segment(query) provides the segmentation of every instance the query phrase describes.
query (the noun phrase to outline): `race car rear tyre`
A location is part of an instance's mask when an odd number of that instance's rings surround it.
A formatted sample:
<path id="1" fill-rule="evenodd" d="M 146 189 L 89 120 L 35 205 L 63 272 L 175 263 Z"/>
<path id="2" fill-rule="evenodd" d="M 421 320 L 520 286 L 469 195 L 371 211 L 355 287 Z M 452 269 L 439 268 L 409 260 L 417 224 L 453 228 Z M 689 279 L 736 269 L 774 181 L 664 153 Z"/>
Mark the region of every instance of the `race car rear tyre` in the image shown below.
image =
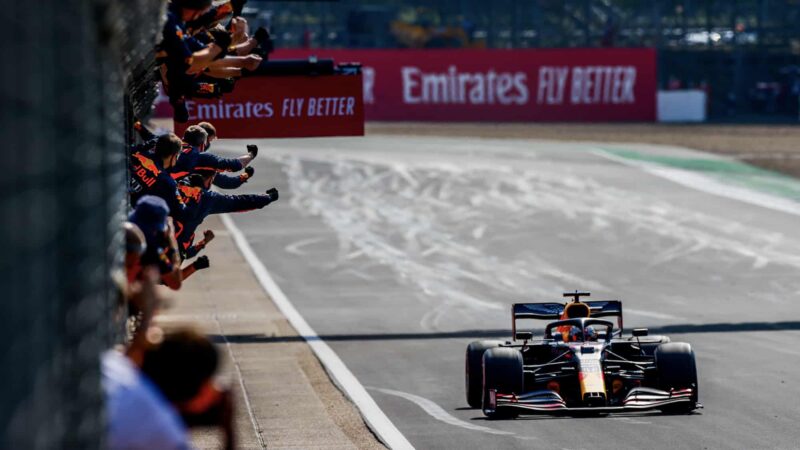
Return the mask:
<path id="1" fill-rule="evenodd" d="M 498 392 L 504 394 L 522 394 L 524 386 L 523 361 L 521 352 L 514 348 L 499 347 L 488 349 L 483 356 L 483 406 L 484 414 L 491 418 L 513 418 L 519 414 L 512 410 L 504 409 L 497 411 L 491 411 L 487 410 L 490 389 L 494 389 Z"/>
<path id="2" fill-rule="evenodd" d="M 697 408 L 698 394 L 698 382 L 695 355 L 690 345 L 686 343 L 666 343 L 658 346 L 654 353 L 658 377 L 659 387 L 664 390 L 689 388 L 693 390 L 691 402 L 672 405 L 662 408 L 663 412 L 678 413 L 687 413 Z"/>
<path id="3" fill-rule="evenodd" d="M 486 350 L 492 348 L 498 347 L 504 342 L 497 340 L 482 340 L 480 341 L 474 341 L 468 345 L 466 350 L 465 365 L 465 383 L 467 403 L 473 408 L 479 408 L 482 406 L 483 382 L 483 355 Z"/>

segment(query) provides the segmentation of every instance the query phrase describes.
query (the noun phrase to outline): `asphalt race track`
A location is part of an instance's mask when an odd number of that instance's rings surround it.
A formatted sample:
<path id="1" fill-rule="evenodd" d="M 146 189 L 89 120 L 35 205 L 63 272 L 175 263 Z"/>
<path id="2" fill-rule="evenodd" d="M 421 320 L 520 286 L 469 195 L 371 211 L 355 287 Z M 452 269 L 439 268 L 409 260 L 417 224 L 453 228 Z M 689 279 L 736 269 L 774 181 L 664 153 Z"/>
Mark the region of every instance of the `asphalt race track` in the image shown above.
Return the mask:
<path id="1" fill-rule="evenodd" d="M 233 218 L 282 290 L 312 327 L 331 346 L 408 440 L 418 449 L 502 448 L 597 449 L 797 448 L 800 441 L 800 302 L 800 230 L 799 182 L 705 154 L 669 147 L 592 145 L 530 141 L 374 136 L 363 138 L 262 141 L 254 179 L 242 189 L 253 193 L 274 185 L 281 191 L 281 201 L 260 211 L 237 215 Z M 698 357 L 702 410 L 686 417 L 645 413 L 593 418 L 529 416 L 509 421 L 486 421 L 480 411 L 466 408 L 463 377 L 464 349 L 472 339 L 508 337 L 511 302 L 559 300 L 563 290 L 590 289 L 594 299 L 618 298 L 624 301 L 626 329 L 643 326 L 693 345 Z M 216 142 L 217 151 L 244 150 L 243 141 Z M 269 336 L 228 336 L 238 342 L 270 340 Z"/>

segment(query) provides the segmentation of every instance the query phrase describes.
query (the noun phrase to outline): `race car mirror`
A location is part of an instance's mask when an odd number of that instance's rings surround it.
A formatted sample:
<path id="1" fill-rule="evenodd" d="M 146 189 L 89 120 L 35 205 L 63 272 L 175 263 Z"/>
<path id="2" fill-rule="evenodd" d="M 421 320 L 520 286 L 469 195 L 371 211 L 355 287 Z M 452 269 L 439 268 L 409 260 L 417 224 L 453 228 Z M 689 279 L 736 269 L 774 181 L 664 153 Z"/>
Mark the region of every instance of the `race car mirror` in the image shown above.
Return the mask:
<path id="1" fill-rule="evenodd" d="M 526 341 L 531 340 L 533 336 L 533 332 L 517 332 L 516 335 L 516 339 L 519 340 Z"/>
<path id="2" fill-rule="evenodd" d="M 649 330 L 646 328 L 636 328 L 632 330 L 632 335 L 635 337 L 641 337 L 646 336 L 649 334 Z"/>

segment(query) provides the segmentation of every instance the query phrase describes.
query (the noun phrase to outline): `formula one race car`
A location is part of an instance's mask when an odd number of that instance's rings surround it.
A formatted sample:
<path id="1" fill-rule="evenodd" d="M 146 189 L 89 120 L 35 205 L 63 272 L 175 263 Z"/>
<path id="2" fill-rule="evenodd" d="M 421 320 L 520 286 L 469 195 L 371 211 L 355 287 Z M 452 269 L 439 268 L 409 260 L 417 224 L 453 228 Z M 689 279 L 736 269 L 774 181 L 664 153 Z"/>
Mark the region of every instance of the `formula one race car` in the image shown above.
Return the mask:
<path id="1" fill-rule="evenodd" d="M 474 341 L 466 349 L 466 397 L 470 407 L 481 408 L 489 418 L 511 418 L 520 414 L 553 413 L 607 413 L 656 409 L 672 413 L 687 413 L 702 407 L 698 402 L 698 384 L 694 351 L 688 343 L 672 343 L 667 336 L 650 336 L 645 328 L 634 329 L 631 336 L 623 337 L 622 303 L 616 300 L 580 301 L 590 293 L 576 292 L 563 294 L 573 300 L 567 303 L 519 303 L 512 306 L 512 341 Z M 533 332 L 518 331 L 517 321 L 521 319 L 555 320 L 546 325 L 541 339 L 533 340 Z M 617 317 L 617 329 L 614 324 L 602 317 Z"/>

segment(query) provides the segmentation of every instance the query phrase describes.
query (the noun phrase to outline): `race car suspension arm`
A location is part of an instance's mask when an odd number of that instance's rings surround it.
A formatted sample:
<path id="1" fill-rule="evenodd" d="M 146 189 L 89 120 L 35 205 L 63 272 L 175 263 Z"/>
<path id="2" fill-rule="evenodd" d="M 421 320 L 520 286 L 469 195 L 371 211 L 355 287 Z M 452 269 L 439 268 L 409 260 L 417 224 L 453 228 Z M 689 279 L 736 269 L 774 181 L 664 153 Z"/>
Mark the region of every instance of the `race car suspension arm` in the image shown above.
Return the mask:
<path id="1" fill-rule="evenodd" d="M 567 350 L 554 358 L 550 361 L 546 363 L 541 364 L 525 365 L 524 368 L 526 372 L 530 373 L 535 374 L 542 369 L 548 367 L 556 365 L 562 365 L 566 362 L 564 361 L 559 362 L 559 359 L 563 358 L 567 354 L 571 353 L 571 350 Z"/>
<path id="2" fill-rule="evenodd" d="M 604 359 L 604 363 L 619 364 L 623 364 L 632 365 L 643 371 L 653 369 L 653 363 L 645 361 L 633 361 L 629 360 L 606 349 L 606 353 L 617 359 Z"/>

